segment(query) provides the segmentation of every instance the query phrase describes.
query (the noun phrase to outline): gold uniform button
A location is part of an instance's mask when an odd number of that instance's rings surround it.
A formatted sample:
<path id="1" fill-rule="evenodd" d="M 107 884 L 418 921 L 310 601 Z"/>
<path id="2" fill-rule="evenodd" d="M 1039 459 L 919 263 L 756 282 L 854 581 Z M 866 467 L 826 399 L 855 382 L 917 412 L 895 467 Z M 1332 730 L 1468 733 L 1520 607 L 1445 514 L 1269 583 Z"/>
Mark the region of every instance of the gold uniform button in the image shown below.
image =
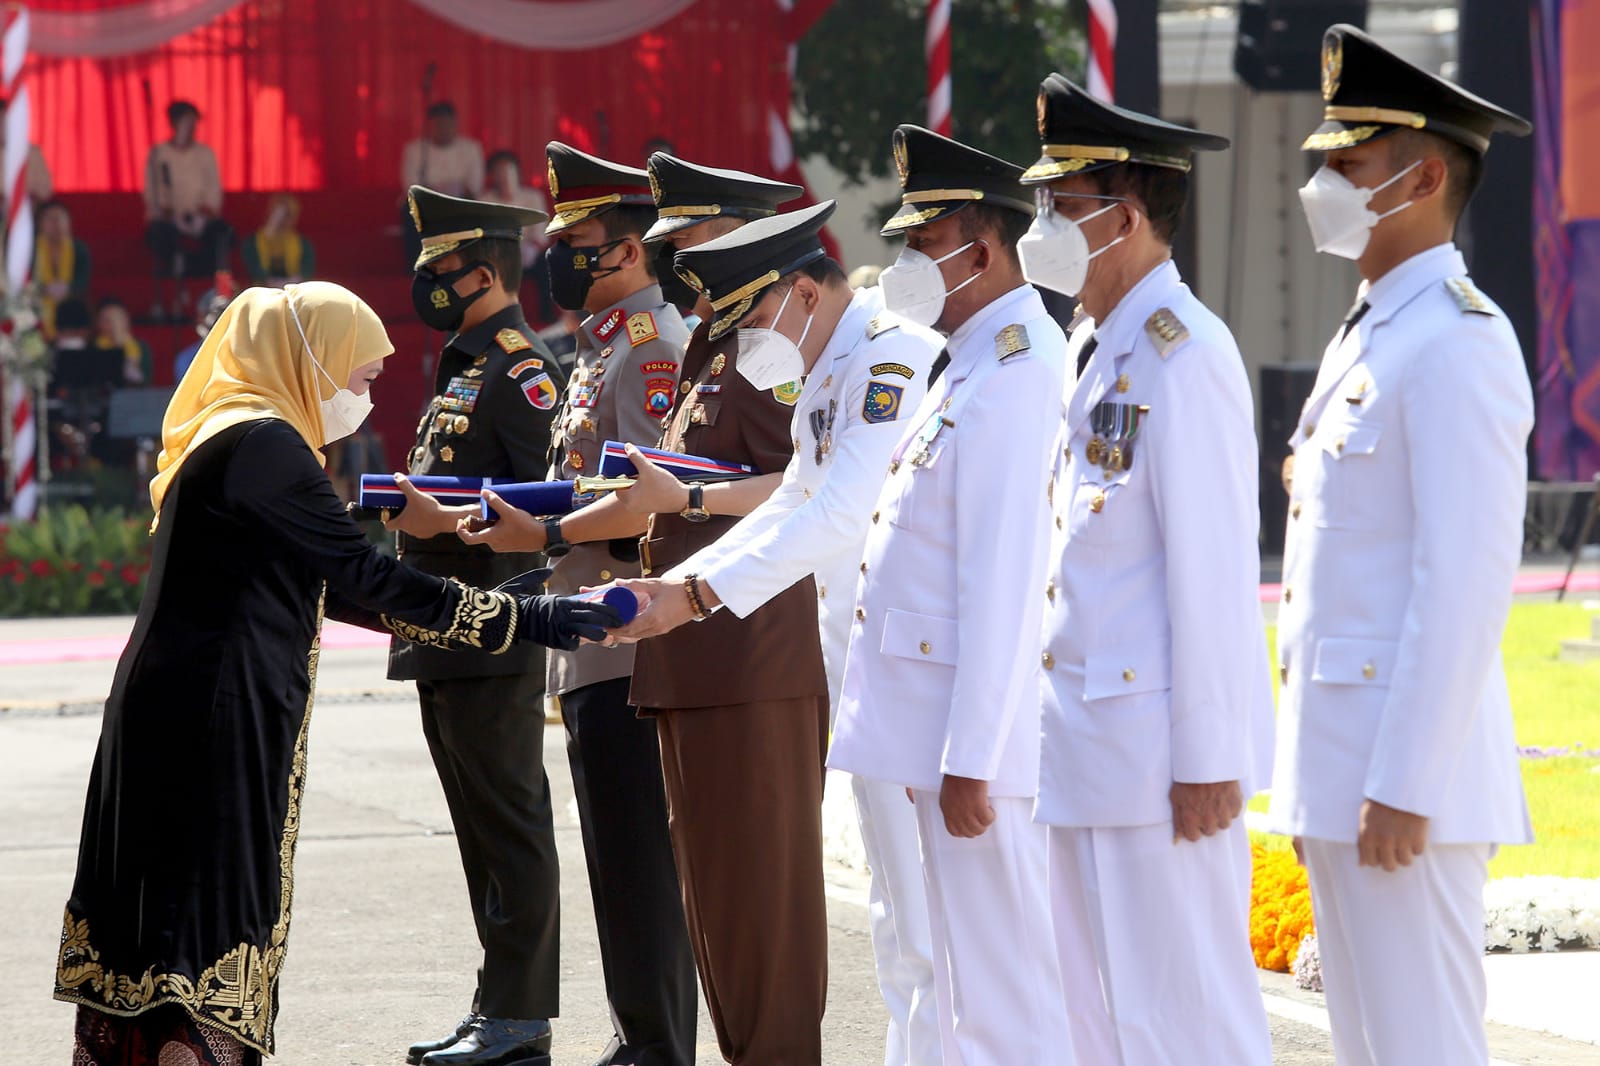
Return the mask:
<path id="1" fill-rule="evenodd" d="M 871 519 L 874 524 L 878 523 L 880 518 L 880 512 L 875 510 L 871 515 Z"/>
<path id="2" fill-rule="evenodd" d="M 1091 499 L 1089 504 L 1091 512 L 1098 514 L 1102 512 L 1107 498 L 1103 492 L 1096 492 Z"/>
<path id="3" fill-rule="evenodd" d="M 1282 601 L 1286 604 L 1292 602 L 1292 588 L 1286 586 L 1283 591 Z"/>
<path id="4" fill-rule="evenodd" d="M 1061 518 L 1059 514 L 1055 515 L 1054 524 L 1058 530 L 1063 528 L 1063 524 Z"/>
<path id="5" fill-rule="evenodd" d="M 813 493 L 809 488 L 805 488 L 803 491 L 804 498 L 809 499 L 813 498 Z"/>
<path id="6" fill-rule="evenodd" d="M 825 585 L 819 584 L 818 587 L 818 593 L 819 599 L 825 599 L 826 591 Z"/>
<path id="7" fill-rule="evenodd" d="M 799 453 L 800 449 L 800 442 L 799 438 L 793 438 L 793 444 L 795 452 Z"/>
<path id="8" fill-rule="evenodd" d="M 611 571 L 602 569 L 599 574 L 599 577 L 602 582 L 608 582 L 613 579 L 613 575 Z"/>
<path id="9" fill-rule="evenodd" d="M 931 644 L 925 640 L 919 643 L 919 649 L 922 654 L 926 655 L 931 652 Z"/>
<path id="10" fill-rule="evenodd" d="M 1050 579 L 1047 583 L 1045 591 L 1045 595 L 1050 602 L 1054 604 L 1055 598 L 1055 587 L 1053 579 Z"/>
<path id="11" fill-rule="evenodd" d="M 1316 422 L 1307 422 L 1304 428 L 1305 436 L 1309 437 L 1314 434 L 1316 427 Z"/>
<path id="12" fill-rule="evenodd" d="M 1345 450 L 1346 440 L 1342 438 L 1336 442 L 1336 452 L 1342 455 Z"/>
<path id="13" fill-rule="evenodd" d="M 688 394 L 694 386 L 690 381 L 684 380 L 680 385 L 680 392 L 683 394 Z"/>
<path id="14" fill-rule="evenodd" d="M 1122 675 L 1125 682 L 1133 682 L 1136 678 L 1136 673 L 1132 666 L 1124 669 Z"/>
<path id="15" fill-rule="evenodd" d="M 863 561 L 860 565 L 860 572 L 865 575 L 869 570 L 867 562 Z"/>
<path id="16" fill-rule="evenodd" d="M 896 474 L 900 466 L 900 460 L 895 460 L 890 463 L 889 471 L 891 475 Z"/>
<path id="17" fill-rule="evenodd" d="M 1280 665 L 1280 683 L 1286 683 L 1288 678 L 1288 669 L 1287 665 Z"/>
<path id="18" fill-rule="evenodd" d="M 1303 505 L 1296 503 L 1291 509 L 1291 517 L 1295 519 L 1299 519 Z"/>
<path id="19" fill-rule="evenodd" d="M 1055 661 L 1053 654 L 1047 650 L 1042 655 L 1042 664 L 1045 670 L 1053 669 Z"/>
<path id="20" fill-rule="evenodd" d="M 1371 680 L 1375 678 L 1376 674 L 1375 664 L 1369 661 L 1364 664 L 1362 668 L 1362 674 L 1364 679 Z"/>
<path id="21" fill-rule="evenodd" d="M 855 610 L 855 617 L 858 622 L 865 620 L 866 614 L 864 608 L 858 606 Z"/>

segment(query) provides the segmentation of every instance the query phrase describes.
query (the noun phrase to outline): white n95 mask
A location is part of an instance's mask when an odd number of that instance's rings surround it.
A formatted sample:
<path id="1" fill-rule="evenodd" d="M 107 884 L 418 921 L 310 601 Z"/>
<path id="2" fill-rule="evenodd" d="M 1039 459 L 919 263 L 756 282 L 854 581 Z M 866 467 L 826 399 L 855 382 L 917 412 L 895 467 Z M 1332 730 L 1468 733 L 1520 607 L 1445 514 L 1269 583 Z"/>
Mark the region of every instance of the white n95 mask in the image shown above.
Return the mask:
<path id="1" fill-rule="evenodd" d="M 1353 260 L 1357 259 L 1365 252 L 1373 228 L 1378 222 L 1411 206 L 1413 201 L 1407 200 L 1381 215 L 1371 210 L 1369 204 L 1375 194 L 1393 183 L 1420 164 L 1421 160 L 1416 160 L 1376 187 L 1369 188 L 1356 186 L 1340 173 L 1325 166 L 1319 168 L 1298 192 L 1317 251 Z"/>
<path id="2" fill-rule="evenodd" d="M 1041 203 L 1027 232 L 1019 241 L 1017 247 L 1024 278 L 1030 283 L 1075 297 L 1085 284 L 1090 261 L 1126 238 L 1119 236 L 1100 249 L 1091 251 L 1081 224 L 1114 209 L 1118 203 L 1111 203 L 1079 220 L 1070 219 L 1055 211 L 1053 197 L 1047 203 Z"/>
<path id="3" fill-rule="evenodd" d="M 374 407 L 370 394 L 357 394 L 336 382 L 315 357 L 291 299 L 288 306 L 309 358 L 318 371 L 336 390 L 333 397 L 321 401 L 321 412 L 324 430 L 324 445 L 328 444 L 353 434 L 363 423 Z"/>
<path id="4" fill-rule="evenodd" d="M 805 373 L 804 357 L 799 347 L 805 340 L 814 316 L 808 316 L 799 341 L 793 341 L 775 329 L 794 290 L 792 286 L 783 299 L 770 327 L 742 328 L 737 331 L 737 369 L 755 389 L 766 390 L 794 381 Z"/>
<path id="5" fill-rule="evenodd" d="M 948 295 L 958 291 L 981 275 L 981 271 L 947 291 L 938 265 L 973 246 L 978 241 L 970 241 L 936 260 L 910 247 L 903 247 L 894 263 L 881 273 L 878 284 L 883 293 L 886 309 L 918 325 L 930 327 L 938 320 Z"/>

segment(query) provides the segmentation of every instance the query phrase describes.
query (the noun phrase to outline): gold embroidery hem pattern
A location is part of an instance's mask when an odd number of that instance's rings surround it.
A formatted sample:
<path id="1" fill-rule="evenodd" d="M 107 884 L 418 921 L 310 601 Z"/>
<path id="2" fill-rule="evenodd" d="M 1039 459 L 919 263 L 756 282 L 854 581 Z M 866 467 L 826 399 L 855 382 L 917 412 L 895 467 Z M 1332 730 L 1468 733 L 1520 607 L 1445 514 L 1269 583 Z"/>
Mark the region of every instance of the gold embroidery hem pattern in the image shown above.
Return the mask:
<path id="1" fill-rule="evenodd" d="M 403 640 L 420 646 L 451 649 L 470 648 L 496 654 L 504 653 L 514 642 L 517 630 L 517 601 L 511 594 L 470 588 L 451 582 L 459 592 L 459 599 L 449 628 L 442 632 L 415 625 L 384 615 L 381 620 L 388 629 Z"/>

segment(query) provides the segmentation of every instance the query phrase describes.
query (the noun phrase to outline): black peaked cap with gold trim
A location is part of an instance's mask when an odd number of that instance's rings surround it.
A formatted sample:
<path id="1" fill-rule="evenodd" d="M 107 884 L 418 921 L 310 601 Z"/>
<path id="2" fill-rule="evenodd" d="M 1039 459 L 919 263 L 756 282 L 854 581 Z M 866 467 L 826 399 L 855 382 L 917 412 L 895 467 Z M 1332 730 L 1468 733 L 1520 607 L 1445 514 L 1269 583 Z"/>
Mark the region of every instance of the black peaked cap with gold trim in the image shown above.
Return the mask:
<path id="1" fill-rule="evenodd" d="M 412 269 L 418 269 L 479 239 L 498 238 L 521 242 L 524 227 L 544 222 L 548 217 L 543 211 L 519 206 L 465 199 L 442 194 L 419 185 L 412 185 L 408 191 L 408 205 L 411 217 L 421 239 L 421 251 Z"/>
<path id="2" fill-rule="evenodd" d="M 1525 136 L 1533 130 L 1529 121 L 1395 55 L 1361 30 L 1348 24 L 1335 24 L 1324 33 L 1321 61 L 1321 86 L 1325 104 L 1323 124 L 1302 144 L 1303 150 L 1325 151 L 1350 147 L 1403 128 L 1423 129 L 1461 144 L 1481 155 L 1486 151 L 1493 133 Z"/>
<path id="3" fill-rule="evenodd" d="M 755 221 L 704 244 L 676 252 L 674 268 L 682 280 L 708 297 L 713 313 L 708 335 L 714 341 L 736 326 L 770 285 L 788 274 L 827 256 L 819 232 L 835 210 L 835 202 L 830 200 L 809 207 Z"/>
<path id="4" fill-rule="evenodd" d="M 653 205 L 649 176 L 644 170 L 611 162 L 589 154 L 558 141 L 551 141 L 546 147 L 548 186 L 554 214 L 546 229 L 547 234 L 553 235 L 620 204 Z"/>
<path id="5" fill-rule="evenodd" d="M 1042 143 L 1042 157 L 1026 170 L 1022 180 L 1024 185 L 1038 185 L 1124 163 L 1136 163 L 1187 171 L 1191 169 L 1195 150 L 1219 151 L 1229 148 L 1229 139 L 1168 122 L 1101 101 L 1064 76 L 1053 72 L 1042 81 L 1037 100 L 1038 128 Z"/>
<path id="6" fill-rule="evenodd" d="M 881 227 L 880 234 L 886 237 L 948 216 L 977 201 L 1030 214 L 1034 213 L 1032 200 L 1019 183 L 1022 167 L 916 125 L 902 124 L 892 134 L 893 157 L 903 192 L 901 208 Z"/>
<path id="7" fill-rule="evenodd" d="M 647 242 L 658 241 L 670 233 L 715 217 L 731 217 L 749 220 L 769 217 L 777 213 L 777 206 L 797 197 L 804 191 L 800 186 L 768 179 L 738 171 L 701 166 L 657 151 L 649 158 L 646 169 L 659 218 L 643 238 Z"/>

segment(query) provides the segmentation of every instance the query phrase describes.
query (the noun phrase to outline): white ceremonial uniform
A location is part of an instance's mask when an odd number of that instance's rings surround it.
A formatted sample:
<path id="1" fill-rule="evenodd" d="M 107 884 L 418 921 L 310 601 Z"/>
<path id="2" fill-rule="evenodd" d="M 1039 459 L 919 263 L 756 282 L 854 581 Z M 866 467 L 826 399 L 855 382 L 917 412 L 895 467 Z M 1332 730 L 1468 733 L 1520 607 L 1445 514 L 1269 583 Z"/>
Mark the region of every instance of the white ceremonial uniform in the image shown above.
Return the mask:
<path id="1" fill-rule="evenodd" d="M 1049 493 L 1054 513 L 1050 573 L 1034 594 L 1044 606 L 1042 747 L 1036 820 L 1049 825 L 1050 895 L 1075 1049 L 1083 1061 L 1112 1066 L 1177 1066 L 1190 1063 L 1271 1064 L 1270 1040 L 1249 941 L 1250 853 L 1243 819 L 1213 837 L 1175 843 L 1170 793 L 1173 783 L 1240 782 L 1245 797 L 1265 782 L 1271 750 L 1272 704 L 1266 643 L 1259 603 L 1257 443 L 1248 377 L 1232 333 L 1186 287 L 1169 260 L 1141 278 L 1099 325 L 1087 320 L 1073 329 L 1070 363 L 1092 335 L 1097 344 L 1081 378 L 1067 388 Z"/>
<path id="2" fill-rule="evenodd" d="M 723 537 L 673 569 L 668 577 L 696 572 L 731 611 L 743 618 L 806 575 L 815 573 L 822 645 L 832 708 L 837 708 L 858 572 L 871 509 L 884 480 L 890 454 L 924 394 L 931 365 L 943 342 L 940 335 L 883 311 L 881 289 L 857 289 L 807 379 L 792 421 L 796 450 L 778 489 Z M 901 788 L 853 776 L 851 781 L 871 877 L 869 912 L 879 983 L 890 1017 L 885 1066 L 930 1066 L 939 1062 L 931 951 L 914 813 Z"/>
<path id="3" fill-rule="evenodd" d="M 1035 591 L 1043 580 L 1048 516 L 1043 495 L 1063 373 L 1065 338 L 1030 285 L 1000 296 L 957 329 L 948 339 L 949 367 L 925 398 L 897 446 L 868 531 L 829 766 L 870 780 L 914 789 L 922 866 L 927 891 L 943 1062 L 951 1066 L 1072 1061 L 1057 967 L 1049 941 L 1043 830 L 1028 820 L 1038 772 L 1038 664 L 1036 644 L 1018 634 L 1035 633 L 1043 610 Z M 986 780 L 996 820 L 979 838 L 957 839 L 947 833 L 938 800 L 945 775 Z"/>
<path id="4" fill-rule="evenodd" d="M 1485 1063 L 1482 889 L 1492 845 L 1532 841 L 1499 647 L 1520 555 L 1526 488 L 1526 444 L 1533 418 L 1531 390 L 1516 338 L 1503 314 L 1470 283 L 1461 254 L 1449 243 L 1419 253 L 1361 290 L 1369 309 L 1349 332 L 1331 342 L 1291 443 L 1295 456 L 1278 633 L 1282 683 L 1279 735 L 1269 820 L 1273 830 L 1304 838 L 1336 1053 L 1340 1064 Z M 1358 813 L 1365 798 L 1430 819 L 1424 856 L 1395 872 L 1357 866 Z"/>

